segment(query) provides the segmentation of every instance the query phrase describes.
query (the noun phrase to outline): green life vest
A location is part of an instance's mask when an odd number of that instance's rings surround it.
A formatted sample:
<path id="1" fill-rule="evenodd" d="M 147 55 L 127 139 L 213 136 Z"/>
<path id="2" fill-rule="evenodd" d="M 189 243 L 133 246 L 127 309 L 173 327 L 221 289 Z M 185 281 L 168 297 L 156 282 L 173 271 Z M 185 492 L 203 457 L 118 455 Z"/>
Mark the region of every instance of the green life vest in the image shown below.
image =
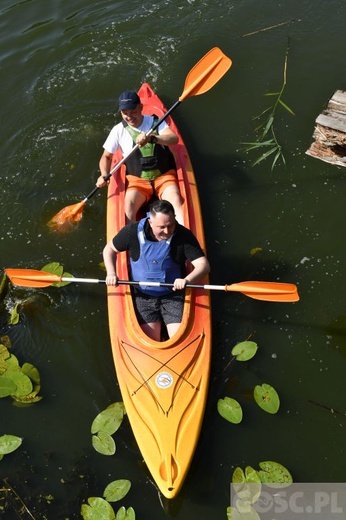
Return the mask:
<path id="1" fill-rule="evenodd" d="M 141 172 L 140 177 L 146 180 L 152 181 L 161 175 L 161 171 L 158 167 L 158 158 L 155 154 L 155 143 L 148 143 L 140 147 L 139 150 L 141 155 L 140 159 L 141 167 Z M 128 131 L 135 144 L 137 136 L 142 132 L 126 124 L 125 128 Z M 158 118 L 154 115 L 154 125 Z M 152 135 L 158 134 L 155 131 Z"/>

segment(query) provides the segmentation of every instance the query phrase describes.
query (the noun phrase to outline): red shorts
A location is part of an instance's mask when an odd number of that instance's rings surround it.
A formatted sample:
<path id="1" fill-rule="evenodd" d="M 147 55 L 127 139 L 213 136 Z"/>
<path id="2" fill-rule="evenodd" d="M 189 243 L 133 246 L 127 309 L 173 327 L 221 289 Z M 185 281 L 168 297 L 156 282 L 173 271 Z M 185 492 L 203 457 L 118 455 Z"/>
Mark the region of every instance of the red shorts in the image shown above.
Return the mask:
<path id="1" fill-rule="evenodd" d="M 145 196 L 147 203 L 151 197 L 155 194 L 160 200 L 164 191 L 168 186 L 174 185 L 178 187 L 178 183 L 175 170 L 170 170 L 166 173 L 161 175 L 154 180 L 150 181 L 131 175 L 127 175 L 127 186 L 126 190 L 135 190 L 139 192 Z"/>

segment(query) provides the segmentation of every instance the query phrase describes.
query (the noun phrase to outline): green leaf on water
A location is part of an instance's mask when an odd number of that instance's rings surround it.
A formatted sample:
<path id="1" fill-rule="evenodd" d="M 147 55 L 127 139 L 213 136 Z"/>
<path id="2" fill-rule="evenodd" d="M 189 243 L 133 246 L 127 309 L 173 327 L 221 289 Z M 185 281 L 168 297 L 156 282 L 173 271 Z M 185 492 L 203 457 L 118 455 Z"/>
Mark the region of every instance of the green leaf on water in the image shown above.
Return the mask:
<path id="1" fill-rule="evenodd" d="M 292 115 L 296 115 L 295 114 L 291 108 L 284 102 L 283 101 L 282 99 L 279 99 L 279 103 Z"/>
<path id="2" fill-rule="evenodd" d="M 225 399 L 219 399 L 217 404 L 217 408 L 220 415 L 225 419 L 233 424 L 237 424 L 241 422 L 243 415 L 242 409 L 239 403 L 235 399 L 228 397 L 223 398 Z"/>
<path id="3" fill-rule="evenodd" d="M 243 341 L 234 346 L 231 352 L 236 358 L 237 361 L 247 361 L 254 357 L 257 351 L 258 347 L 256 343 L 252 341 Z"/>
<path id="4" fill-rule="evenodd" d="M 11 309 L 10 314 L 9 323 L 10 325 L 14 325 L 18 324 L 20 317 L 19 313 L 19 309 L 20 303 L 18 303 Z"/>
<path id="5" fill-rule="evenodd" d="M 11 354 L 9 358 L 7 359 L 6 360 L 7 371 L 16 371 L 20 370 L 19 363 L 19 362 L 16 356 L 12 354 Z"/>
<path id="6" fill-rule="evenodd" d="M 58 262 L 52 262 L 48 264 L 47 264 L 41 268 L 41 271 L 47 272 L 48 273 L 53 274 L 57 276 L 62 276 L 63 272 L 63 266 Z"/>
<path id="7" fill-rule="evenodd" d="M 59 282 L 55 282 L 53 285 L 56 287 L 62 287 L 67 285 L 71 283 L 72 282 L 66 281 L 61 281 Z M 69 273 L 65 272 L 63 272 L 62 276 L 65 278 L 73 278 L 73 275 Z"/>
<path id="8" fill-rule="evenodd" d="M 250 507 L 252 503 L 255 503 L 258 499 L 260 495 L 262 485 L 260 477 L 258 473 L 255 469 L 250 466 L 245 467 L 245 472 L 239 467 L 237 467 L 234 472 L 232 478 L 232 485 L 235 492 L 239 501 L 237 504 L 237 509 L 243 513 L 247 511 Z"/>
<path id="9" fill-rule="evenodd" d="M 3 375 L 0 375 L 0 398 L 7 397 L 13 394 L 16 390 L 16 386 L 15 382 L 11 379 Z"/>
<path id="10" fill-rule="evenodd" d="M 98 433 L 100 430 L 106 432 L 111 435 L 115 433 L 121 425 L 124 415 L 125 411 L 124 406 L 122 402 L 114 403 L 98 414 L 94 420 L 91 427 L 91 433 L 94 434 Z"/>
<path id="11" fill-rule="evenodd" d="M 260 468 L 259 475 L 262 482 L 268 485 L 273 484 L 279 484 L 281 488 L 284 485 L 289 485 L 294 481 L 288 469 L 279 463 L 272 461 L 265 461 L 259 463 Z"/>
<path id="12" fill-rule="evenodd" d="M 69 273 L 65 273 L 64 270 L 63 266 L 58 262 L 52 262 L 48 264 L 41 268 L 41 272 L 42 271 L 61 277 L 71 278 L 74 276 L 73 275 Z M 60 282 L 56 282 L 52 284 L 55 287 L 61 287 L 70 284 L 71 282 L 66 281 L 62 281 Z"/>
<path id="13" fill-rule="evenodd" d="M 8 454 L 16 450 L 22 443 L 22 438 L 12 435 L 8 435 L 6 434 L 0 437 L 0 455 L 3 455 Z"/>
<path id="14" fill-rule="evenodd" d="M 11 354 L 10 353 L 8 349 L 5 345 L 1 344 L 0 345 L 0 360 L 5 360 L 9 358 Z"/>
<path id="15" fill-rule="evenodd" d="M 92 444 L 95 450 L 99 453 L 105 455 L 112 455 L 114 454 L 116 450 L 116 446 L 113 438 L 107 432 L 99 431 L 97 435 L 93 435 L 92 438 Z"/>
<path id="16" fill-rule="evenodd" d="M 280 400 L 278 395 L 276 391 L 273 387 L 269 385 L 264 383 L 264 384 L 256 386 L 254 390 L 254 398 L 256 402 L 262 409 L 268 413 L 273 414 L 277 413 L 279 409 L 280 405 Z"/>
<path id="17" fill-rule="evenodd" d="M 116 519 L 114 520 L 135 520 L 135 512 L 133 508 L 131 507 L 126 510 L 126 509 L 123 505 L 118 511 L 116 515 Z"/>
<path id="18" fill-rule="evenodd" d="M 114 511 L 111 505 L 107 501 L 100 497 L 89 497 L 88 500 L 88 504 L 82 504 L 81 509 L 81 514 L 84 520 L 115 520 L 115 516 Z"/>
<path id="19" fill-rule="evenodd" d="M 16 371 L 7 371 L 6 376 L 12 380 L 15 384 L 17 389 L 13 392 L 12 396 L 20 397 L 25 396 L 31 393 L 33 389 L 33 385 L 29 377 L 24 374 L 20 369 Z"/>
<path id="20" fill-rule="evenodd" d="M 38 370 L 35 366 L 30 363 L 24 363 L 22 366 L 22 371 L 26 376 L 30 378 L 32 382 L 39 386 L 40 383 L 40 375 Z"/>
<path id="21" fill-rule="evenodd" d="M 103 493 L 103 497 L 109 502 L 114 502 L 118 501 L 122 499 L 126 496 L 129 491 L 131 487 L 131 481 L 124 479 L 119 479 L 108 484 Z"/>

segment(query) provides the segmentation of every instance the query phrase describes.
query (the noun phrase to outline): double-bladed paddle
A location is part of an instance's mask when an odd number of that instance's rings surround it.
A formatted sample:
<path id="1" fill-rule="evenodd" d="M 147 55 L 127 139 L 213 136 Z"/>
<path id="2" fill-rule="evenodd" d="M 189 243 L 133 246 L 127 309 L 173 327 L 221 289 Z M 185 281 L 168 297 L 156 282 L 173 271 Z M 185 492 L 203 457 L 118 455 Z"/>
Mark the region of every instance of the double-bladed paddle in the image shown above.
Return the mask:
<path id="1" fill-rule="evenodd" d="M 148 136 L 157 129 L 160 125 L 175 109 L 178 105 L 188 97 L 203 94 L 212 88 L 223 76 L 232 65 L 232 61 L 217 47 L 215 47 L 202 57 L 200 61 L 191 69 L 186 78 L 183 92 L 179 98 L 174 104 L 154 125 L 146 134 Z M 81 202 L 66 207 L 59 211 L 48 223 L 51 228 L 57 230 L 66 230 L 73 224 L 81 220 L 84 207 L 87 201 L 100 189 L 96 186 Z M 126 156 L 115 165 L 105 178 L 107 181 L 139 147 L 137 143 Z"/>
<path id="2" fill-rule="evenodd" d="M 230 292 L 239 292 L 249 297 L 259 300 L 277 302 L 295 302 L 299 300 L 297 288 L 294 284 L 288 283 L 253 281 L 247 281 L 226 285 L 210 285 L 188 284 L 185 287 L 193 289 L 216 290 Z M 96 283 L 105 283 L 105 280 L 85 278 L 65 277 L 38 270 L 30 269 L 5 269 L 5 272 L 13 284 L 18 286 L 38 288 L 47 287 L 59 282 Z M 148 282 L 124 280 L 119 280 L 118 285 L 127 285 L 159 287 L 173 287 L 172 283 Z"/>

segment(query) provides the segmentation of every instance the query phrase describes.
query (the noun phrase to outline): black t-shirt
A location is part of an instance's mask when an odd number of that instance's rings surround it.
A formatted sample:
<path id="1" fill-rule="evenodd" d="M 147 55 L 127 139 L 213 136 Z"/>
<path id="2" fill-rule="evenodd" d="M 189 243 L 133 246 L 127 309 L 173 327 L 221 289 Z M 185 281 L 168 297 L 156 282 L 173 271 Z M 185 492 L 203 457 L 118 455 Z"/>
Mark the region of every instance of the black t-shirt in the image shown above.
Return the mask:
<path id="1" fill-rule="evenodd" d="M 176 223 L 176 229 L 174 235 L 171 240 L 171 246 L 170 251 L 173 261 L 181 265 L 184 272 L 184 269 L 186 260 L 193 261 L 201 257 L 205 256 L 196 238 L 191 231 L 180 224 Z M 138 260 L 140 252 L 140 246 L 137 235 L 138 221 L 127 225 L 119 231 L 117 235 L 113 239 L 113 244 L 117 251 L 129 251 L 130 256 L 133 261 Z M 145 234 L 150 241 L 150 236 L 149 231 L 150 227 L 147 220 L 144 227 Z"/>

